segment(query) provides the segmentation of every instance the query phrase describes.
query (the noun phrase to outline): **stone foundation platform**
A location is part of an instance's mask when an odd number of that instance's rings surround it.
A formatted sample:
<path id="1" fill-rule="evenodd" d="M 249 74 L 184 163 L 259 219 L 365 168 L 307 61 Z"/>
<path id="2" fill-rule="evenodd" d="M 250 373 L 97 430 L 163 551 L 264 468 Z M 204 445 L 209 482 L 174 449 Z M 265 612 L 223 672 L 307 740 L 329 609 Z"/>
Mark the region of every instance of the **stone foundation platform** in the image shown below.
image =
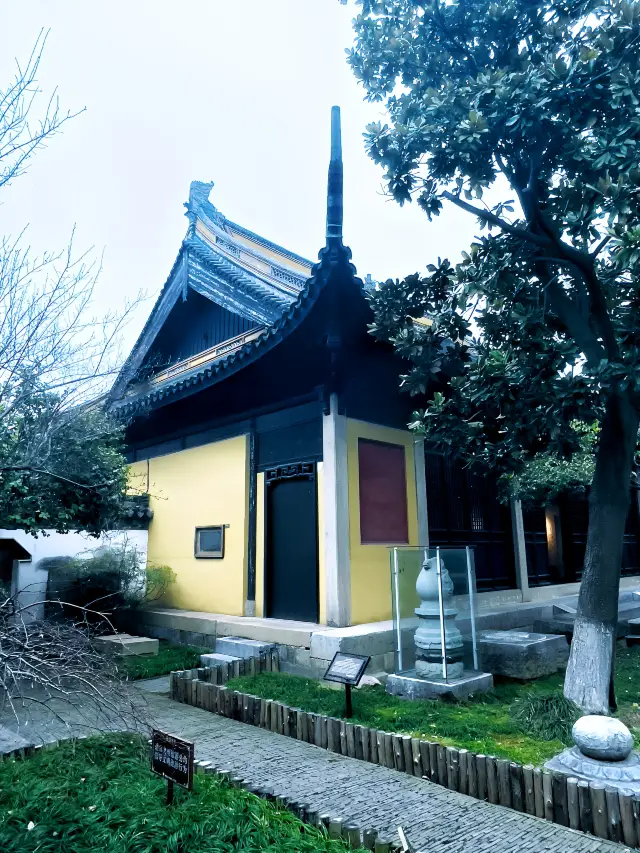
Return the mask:
<path id="1" fill-rule="evenodd" d="M 472 670 L 464 670 L 462 676 L 446 681 L 439 679 L 427 679 L 419 677 L 412 671 L 401 675 L 392 674 L 387 678 L 386 690 L 388 694 L 411 699 L 435 699 L 447 695 L 451 695 L 457 699 L 466 699 L 473 694 L 487 691 L 493 687 L 493 678 L 491 674 Z"/>

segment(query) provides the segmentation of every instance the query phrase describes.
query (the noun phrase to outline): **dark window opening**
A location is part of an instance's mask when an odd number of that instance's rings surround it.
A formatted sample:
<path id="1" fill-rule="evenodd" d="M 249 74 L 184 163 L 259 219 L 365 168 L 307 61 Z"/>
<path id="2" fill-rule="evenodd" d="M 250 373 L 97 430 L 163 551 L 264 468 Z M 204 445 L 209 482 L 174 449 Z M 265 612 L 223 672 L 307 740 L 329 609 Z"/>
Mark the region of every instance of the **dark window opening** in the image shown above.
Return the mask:
<path id="1" fill-rule="evenodd" d="M 194 553 L 196 558 L 205 559 L 222 559 L 224 556 L 224 525 L 215 526 L 196 528 Z"/>

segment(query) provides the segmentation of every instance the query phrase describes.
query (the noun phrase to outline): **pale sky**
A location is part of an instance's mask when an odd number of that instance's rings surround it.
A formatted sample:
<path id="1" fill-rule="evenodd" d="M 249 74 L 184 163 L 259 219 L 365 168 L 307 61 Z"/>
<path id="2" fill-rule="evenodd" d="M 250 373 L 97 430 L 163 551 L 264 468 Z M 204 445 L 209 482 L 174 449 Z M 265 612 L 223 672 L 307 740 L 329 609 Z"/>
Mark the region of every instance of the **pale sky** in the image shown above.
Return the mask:
<path id="1" fill-rule="evenodd" d="M 342 7 L 337 0 L 109 0 L 26 0 L 1 0 L 3 26 L 0 32 L 0 88 L 6 86 L 14 71 L 14 56 L 25 61 L 41 28 L 51 29 L 38 81 L 45 94 L 57 87 L 64 109 L 87 109 L 36 155 L 28 172 L 0 195 L 0 234 L 15 233 L 28 224 L 29 240 L 36 250 L 64 248 L 75 223 L 78 250 L 94 247 L 105 258 L 97 294 L 98 309 L 117 306 L 141 288 L 154 298 L 166 280 L 187 228 L 183 206 L 192 180 L 215 181 L 211 201 L 230 219 L 314 261 L 323 244 L 331 104 L 341 106 L 345 178 L 345 237 L 360 275 L 382 279 L 409 275 L 441 256 L 456 259 L 478 230 L 472 218 L 452 209 L 431 224 L 415 204 L 402 208 L 382 195 L 382 172 L 366 155 L 362 135 L 367 122 L 383 117 L 382 105 L 366 103 L 346 61 L 344 50 L 350 45 L 354 3 Z M 150 301 L 139 311 L 126 335 L 132 343 L 152 306 Z"/>

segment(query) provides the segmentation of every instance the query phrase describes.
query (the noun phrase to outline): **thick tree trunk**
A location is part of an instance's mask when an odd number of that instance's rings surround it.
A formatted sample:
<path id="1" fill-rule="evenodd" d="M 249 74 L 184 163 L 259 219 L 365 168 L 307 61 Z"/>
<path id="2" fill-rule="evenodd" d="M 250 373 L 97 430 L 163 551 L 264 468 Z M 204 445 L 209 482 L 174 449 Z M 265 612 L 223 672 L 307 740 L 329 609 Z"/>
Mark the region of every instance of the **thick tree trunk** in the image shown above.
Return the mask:
<path id="1" fill-rule="evenodd" d="M 618 608 L 618 599 L 624 532 L 629 505 L 630 481 L 638 430 L 638 414 L 625 394 L 613 392 L 608 399 L 598 447 L 594 477 L 589 496 L 589 524 L 584 566 L 570 656 L 565 680 L 564 695 L 587 713 L 607 714 L 610 706 L 610 685 L 613 669 Z"/>

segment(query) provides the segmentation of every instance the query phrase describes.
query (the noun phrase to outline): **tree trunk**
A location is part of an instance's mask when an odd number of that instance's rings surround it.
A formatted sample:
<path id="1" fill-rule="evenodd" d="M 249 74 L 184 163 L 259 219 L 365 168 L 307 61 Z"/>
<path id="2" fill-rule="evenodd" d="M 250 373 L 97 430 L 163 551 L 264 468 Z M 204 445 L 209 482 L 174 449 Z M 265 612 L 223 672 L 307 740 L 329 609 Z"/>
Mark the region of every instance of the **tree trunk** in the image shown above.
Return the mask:
<path id="1" fill-rule="evenodd" d="M 625 524 L 629 507 L 630 481 L 638 430 L 638 414 L 625 394 L 613 391 L 607 401 L 597 453 L 595 471 L 589 497 L 589 523 L 584 565 L 570 655 L 563 694 L 587 713 L 607 714 L 610 706 L 610 685 L 613 671 L 618 611 L 618 598 Z"/>

